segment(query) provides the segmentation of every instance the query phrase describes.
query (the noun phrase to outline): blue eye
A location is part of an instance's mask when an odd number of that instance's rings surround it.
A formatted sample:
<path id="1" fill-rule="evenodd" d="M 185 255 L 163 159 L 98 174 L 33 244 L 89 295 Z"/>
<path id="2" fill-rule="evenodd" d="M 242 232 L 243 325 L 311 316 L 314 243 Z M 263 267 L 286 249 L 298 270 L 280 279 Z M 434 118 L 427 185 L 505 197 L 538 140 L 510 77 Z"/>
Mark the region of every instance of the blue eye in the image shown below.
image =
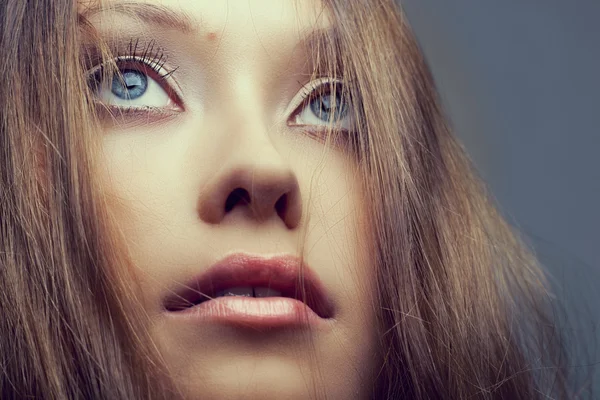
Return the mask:
<path id="1" fill-rule="evenodd" d="M 312 112 L 320 119 L 325 122 L 328 122 L 332 120 L 336 121 L 342 119 L 347 115 L 349 106 L 345 100 L 338 94 L 336 98 L 337 103 L 341 103 L 335 109 L 333 106 L 333 97 L 330 93 L 322 95 L 318 95 L 310 101 L 309 105 Z M 334 112 L 336 113 L 335 118 L 331 118 Z"/>
<path id="2" fill-rule="evenodd" d="M 134 100 L 144 95 L 148 87 L 148 77 L 140 71 L 129 69 L 121 71 L 121 76 L 116 75 L 113 77 L 111 91 L 117 97 L 124 100 Z"/>
<path id="3" fill-rule="evenodd" d="M 100 103 L 111 107 L 131 110 L 136 109 L 142 110 L 155 109 L 179 109 L 180 98 L 172 88 L 170 74 L 161 74 L 146 63 L 136 60 L 118 60 L 118 64 L 126 64 L 118 66 L 119 71 L 110 76 L 103 76 L 102 66 L 89 74 L 88 83 L 96 98 Z"/>
<path id="4" fill-rule="evenodd" d="M 340 81 L 329 78 L 321 78 L 306 84 L 294 98 L 291 103 L 290 109 L 295 109 L 288 125 L 295 126 L 315 127 L 321 129 L 330 126 L 332 129 L 350 131 L 354 129 L 354 122 L 353 113 L 351 112 L 352 106 L 344 92 Z"/>

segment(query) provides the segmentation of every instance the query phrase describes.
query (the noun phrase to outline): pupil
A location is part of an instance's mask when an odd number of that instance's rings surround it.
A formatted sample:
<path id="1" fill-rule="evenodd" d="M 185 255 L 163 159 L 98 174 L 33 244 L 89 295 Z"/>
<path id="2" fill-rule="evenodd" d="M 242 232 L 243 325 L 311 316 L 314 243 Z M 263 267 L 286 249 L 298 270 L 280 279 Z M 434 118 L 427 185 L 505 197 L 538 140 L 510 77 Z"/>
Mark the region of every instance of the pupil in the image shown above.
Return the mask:
<path id="1" fill-rule="evenodd" d="M 146 75 L 141 72 L 136 70 L 126 69 L 121 72 L 121 76 L 117 75 L 113 77 L 111 90 L 114 95 L 125 100 L 133 100 L 142 96 L 147 89 L 148 83 L 148 79 Z"/>

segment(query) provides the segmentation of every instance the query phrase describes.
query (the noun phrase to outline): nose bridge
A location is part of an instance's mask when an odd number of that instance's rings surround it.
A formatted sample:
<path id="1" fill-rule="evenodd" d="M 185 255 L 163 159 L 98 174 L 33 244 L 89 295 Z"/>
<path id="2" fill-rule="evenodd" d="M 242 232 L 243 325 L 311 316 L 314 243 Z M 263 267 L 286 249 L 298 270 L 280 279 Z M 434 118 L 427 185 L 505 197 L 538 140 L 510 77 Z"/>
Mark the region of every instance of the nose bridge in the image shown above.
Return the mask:
<path id="1" fill-rule="evenodd" d="M 270 122 L 268 116 L 268 107 L 266 103 L 265 89 L 256 77 L 252 78 L 249 72 L 242 74 L 238 74 L 231 82 L 230 94 L 227 103 L 231 104 L 227 108 L 225 118 L 230 123 L 226 123 L 231 134 L 241 141 L 246 142 L 251 142 L 268 138 Z"/>
<path id="2" fill-rule="evenodd" d="M 231 105 L 225 112 L 221 133 L 229 139 L 223 142 L 226 147 L 221 165 L 216 172 L 203 187 L 199 196 L 198 209 L 200 218 L 208 223 L 214 224 L 221 223 L 229 214 L 242 214 L 257 221 L 263 221 L 277 215 L 289 229 L 298 225 L 301 215 L 301 204 L 299 188 L 296 176 L 288 161 L 278 150 L 273 140 L 274 130 L 276 126 L 266 112 L 265 97 L 257 82 L 244 78 L 238 78 L 233 85 L 237 87 L 232 92 Z"/>
<path id="3" fill-rule="evenodd" d="M 269 116 L 265 93 L 260 82 L 248 74 L 240 74 L 233 82 L 231 106 L 226 114 L 228 135 L 232 140 L 229 147 L 227 164 L 230 168 L 229 173 L 236 177 L 234 181 L 242 181 L 250 185 L 248 192 L 266 193 L 273 190 L 273 182 L 280 181 L 283 185 L 293 174 L 290 167 L 275 145 L 273 136 L 276 135 L 277 124 Z"/>

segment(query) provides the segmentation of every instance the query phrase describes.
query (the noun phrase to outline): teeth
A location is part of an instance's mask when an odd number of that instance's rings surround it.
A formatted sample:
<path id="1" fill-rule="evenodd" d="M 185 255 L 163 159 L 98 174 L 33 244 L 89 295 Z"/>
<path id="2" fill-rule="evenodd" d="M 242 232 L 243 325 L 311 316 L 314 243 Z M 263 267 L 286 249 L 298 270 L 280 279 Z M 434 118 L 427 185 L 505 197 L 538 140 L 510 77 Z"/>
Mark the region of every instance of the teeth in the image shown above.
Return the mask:
<path id="1" fill-rule="evenodd" d="M 238 296 L 253 297 L 253 288 L 251 287 L 237 287 L 233 288 L 229 288 L 225 290 L 216 293 L 216 297 L 229 296 Z"/>
<path id="2" fill-rule="evenodd" d="M 266 297 L 281 297 L 281 292 L 276 290 L 264 287 L 258 287 L 254 288 L 250 287 L 236 287 L 234 288 L 230 288 L 217 292 L 215 297 L 232 296 L 236 296 L 255 297 L 259 298 Z"/>
<path id="3" fill-rule="evenodd" d="M 264 287 L 255 287 L 254 290 L 254 297 L 260 298 L 261 297 L 279 297 L 281 296 L 281 292 L 279 291 Z"/>

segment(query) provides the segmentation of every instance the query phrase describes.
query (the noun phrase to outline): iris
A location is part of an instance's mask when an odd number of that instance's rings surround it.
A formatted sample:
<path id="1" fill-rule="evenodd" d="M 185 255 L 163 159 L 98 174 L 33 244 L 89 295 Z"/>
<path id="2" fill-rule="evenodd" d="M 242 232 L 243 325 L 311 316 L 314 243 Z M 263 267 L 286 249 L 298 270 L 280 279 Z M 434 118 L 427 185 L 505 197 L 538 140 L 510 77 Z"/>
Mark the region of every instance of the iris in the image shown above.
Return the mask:
<path id="1" fill-rule="evenodd" d="M 143 73 L 139 71 L 130 69 L 127 69 L 122 71 L 120 76 L 116 75 L 113 77 L 111 90 L 113 94 L 119 98 L 126 100 L 133 100 L 142 96 L 146 91 L 148 87 L 148 77 Z"/>
<path id="2" fill-rule="evenodd" d="M 333 107 L 333 95 L 329 93 L 320 96 L 316 96 L 309 104 L 311 111 L 319 118 L 324 121 L 330 121 L 332 118 L 332 113 L 337 112 L 335 116 L 334 120 L 338 120 L 344 118 L 348 111 L 348 103 L 342 98 L 340 94 L 336 94 L 336 107 Z"/>

